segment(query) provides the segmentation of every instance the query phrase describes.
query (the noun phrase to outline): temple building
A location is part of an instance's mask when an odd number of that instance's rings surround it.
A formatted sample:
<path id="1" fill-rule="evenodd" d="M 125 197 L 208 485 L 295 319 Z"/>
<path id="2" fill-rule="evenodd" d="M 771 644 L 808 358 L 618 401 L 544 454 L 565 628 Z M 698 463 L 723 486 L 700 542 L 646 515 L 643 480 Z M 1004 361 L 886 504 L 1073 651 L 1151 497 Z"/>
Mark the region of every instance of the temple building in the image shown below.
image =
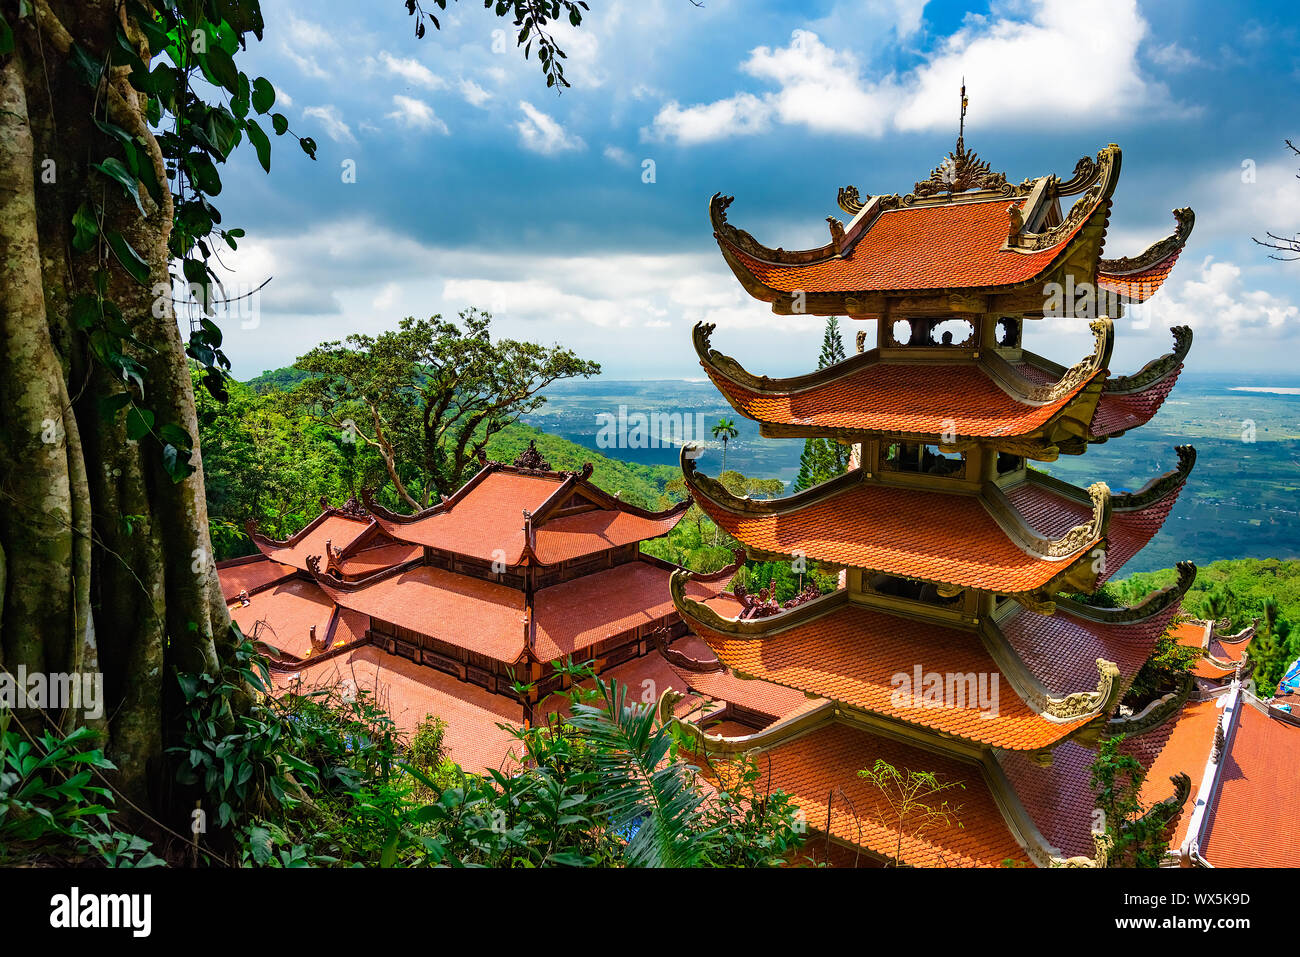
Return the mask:
<path id="1" fill-rule="evenodd" d="M 626 504 L 592 484 L 590 465 L 579 472 L 554 471 L 532 445 L 510 466 L 488 461 L 456 494 L 414 515 L 398 515 L 368 500 L 333 508 L 324 501 L 318 517 L 287 541 L 274 541 L 248 528 L 258 554 L 220 563 L 218 570 L 232 619 L 270 654 L 272 678 L 277 688 L 304 692 L 325 686 L 370 693 L 408 734 L 429 714 L 445 719 L 448 755 L 469 772 L 510 768 L 519 756 L 513 730 L 539 721 L 564 704 L 556 660 L 594 661 L 596 672 L 629 685 L 636 697 L 652 703 L 671 690 L 682 697 L 681 713 L 708 713 L 710 726 L 743 730 L 760 727 L 806 705 L 806 695 L 762 682 L 740 682 L 722 670 L 690 676 L 673 668 L 667 657 L 708 653 L 683 624 L 669 598 L 669 578 L 678 567 L 641 552 L 642 541 L 668 534 L 689 508 L 690 499 L 659 513 Z M 692 600 L 734 611 L 741 605 L 722 593 L 737 565 L 698 578 L 687 587 Z M 531 686 L 521 697 L 515 683 Z"/>
<path id="2" fill-rule="evenodd" d="M 693 339 L 702 367 L 732 407 L 774 438 L 830 438 L 853 447 L 848 473 L 782 499 L 756 500 L 734 496 L 683 450 L 682 468 L 695 501 L 755 559 L 812 562 L 843 569 L 841 589 L 784 606 L 738 597 L 739 613 L 692 593 L 708 584 L 685 571 L 672 574 L 672 598 L 685 623 L 713 652 L 694 661 L 802 692 L 816 703 L 748 735 L 691 730 L 703 755 L 757 751 L 771 785 L 795 796 L 818 845 L 836 862 L 936 866 L 1093 866 L 1106 862 L 1107 842 L 1093 831 L 1095 797 L 1088 776 L 1100 739 L 1124 733 L 1150 772 L 1144 795 L 1153 812 L 1175 821 L 1205 762 L 1159 762 L 1160 748 L 1195 689 L 1191 680 L 1153 701 L 1120 706 L 1133 680 L 1177 615 L 1196 568 L 1183 562 L 1176 582 L 1131 607 L 1100 607 L 1086 601 L 1160 531 L 1196 461 L 1190 445 L 1174 449 L 1171 469 L 1135 491 L 1075 487 L 1032 466 L 1118 437 L 1150 420 L 1174 386 L 1192 339 L 1190 328 L 1174 328 L 1172 350 L 1127 375 L 1111 374 L 1115 319 L 1157 292 L 1192 231 L 1193 213 L 1178 209 L 1173 234 L 1132 258 L 1106 259 L 1103 249 L 1122 152 L 1113 144 L 1079 161 L 1069 178 L 1047 175 L 1014 184 L 966 149 L 961 136 L 946 161 L 905 195 L 862 195 L 846 186 L 837 197 L 849 223 L 828 216 L 830 241 L 819 248 L 795 251 L 765 246 L 727 220 L 733 198 L 715 194 L 710 203 L 711 224 L 722 255 L 745 290 L 781 315 L 847 316 L 863 323 L 854 356 L 818 371 L 783 379 L 748 370 L 713 347 L 713 325 L 697 325 Z M 891 814 L 882 792 L 857 774 L 879 761 L 955 785 L 941 796 L 956 810 L 923 826 Z M 1024 324 L 1057 315 L 1091 325 L 1094 349 L 1067 366 L 1023 348 Z"/>

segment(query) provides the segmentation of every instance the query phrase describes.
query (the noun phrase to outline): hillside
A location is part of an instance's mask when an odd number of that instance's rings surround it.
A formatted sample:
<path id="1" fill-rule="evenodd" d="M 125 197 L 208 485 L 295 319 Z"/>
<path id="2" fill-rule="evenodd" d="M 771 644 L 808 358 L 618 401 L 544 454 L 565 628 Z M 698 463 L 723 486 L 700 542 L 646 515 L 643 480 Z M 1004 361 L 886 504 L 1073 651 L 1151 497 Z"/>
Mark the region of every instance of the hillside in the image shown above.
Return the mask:
<path id="1" fill-rule="evenodd" d="M 1286 667 L 1300 655 L 1300 629 L 1293 629 L 1292 623 L 1300 621 L 1300 560 L 1248 559 L 1219 560 L 1197 570 L 1196 580 L 1184 599 L 1183 609 L 1189 616 L 1214 620 L 1228 618 L 1233 632 L 1250 624 L 1253 618 L 1263 619 L 1260 631 L 1251 644 L 1251 656 L 1256 662 L 1256 679 L 1263 694 L 1270 696 Z M 1135 574 L 1108 587 L 1114 598 L 1129 604 L 1154 590 L 1173 582 L 1176 576 L 1174 568 L 1155 572 Z M 1270 601 L 1275 603 L 1270 623 Z"/>

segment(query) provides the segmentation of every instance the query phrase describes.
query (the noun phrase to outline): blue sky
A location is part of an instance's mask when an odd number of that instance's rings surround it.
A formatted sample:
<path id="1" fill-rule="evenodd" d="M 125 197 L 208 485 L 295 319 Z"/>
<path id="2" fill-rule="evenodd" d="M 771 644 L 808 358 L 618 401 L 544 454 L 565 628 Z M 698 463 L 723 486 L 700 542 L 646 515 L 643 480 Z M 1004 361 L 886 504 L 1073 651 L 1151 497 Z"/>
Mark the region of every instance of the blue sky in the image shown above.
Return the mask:
<path id="1" fill-rule="evenodd" d="M 1107 238 L 1107 256 L 1133 255 L 1172 229 L 1174 206 L 1193 206 L 1199 219 L 1188 247 L 1161 295 L 1120 324 L 1113 370 L 1128 373 L 1169 347 L 1169 325 L 1190 324 L 1197 330 L 1189 370 L 1292 373 L 1300 324 L 1300 263 L 1274 262 L 1250 237 L 1300 230 L 1300 162 L 1282 143 L 1300 138 L 1294 89 L 1300 77 L 1300 32 L 1290 4 L 1054 0 L 966 5 L 908 0 L 802 3 L 761 0 L 594 0 L 582 27 L 556 29 L 572 88 L 557 96 L 515 48 L 509 27 L 473 2 L 453 3 L 436 31 L 417 41 L 401 0 L 263 0 L 266 40 L 251 45 L 243 68 L 272 79 L 293 129 L 320 144 L 315 164 L 281 139 L 268 177 L 245 149 L 230 164 L 221 203 L 226 222 L 249 232 L 231 265 L 236 291 L 273 279 L 257 298 L 257 312 L 225 321 L 228 351 L 241 379 L 286 364 L 318 341 L 392 328 L 403 315 L 453 314 L 471 304 L 492 310 L 500 334 L 566 344 L 616 378 L 695 378 L 701 374 L 689 341 L 694 321 L 717 322 L 714 344 L 759 372 L 787 376 L 814 366 L 822 320 L 778 317 L 743 293 L 713 243 L 705 206 L 715 190 L 736 195 L 729 219 L 770 246 L 821 246 L 839 185 L 855 184 L 862 194 L 907 191 L 953 148 L 961 76 L 968 85 L 967 145 L 1014 181 L 1051 172 L 1067 177 L 1078 158 L 1114 141 L 1124 148 L 1124 165 Z M 1067 364 L 1091 350 L 1082 320 L 1034 324 L 1029 347 Z"/>

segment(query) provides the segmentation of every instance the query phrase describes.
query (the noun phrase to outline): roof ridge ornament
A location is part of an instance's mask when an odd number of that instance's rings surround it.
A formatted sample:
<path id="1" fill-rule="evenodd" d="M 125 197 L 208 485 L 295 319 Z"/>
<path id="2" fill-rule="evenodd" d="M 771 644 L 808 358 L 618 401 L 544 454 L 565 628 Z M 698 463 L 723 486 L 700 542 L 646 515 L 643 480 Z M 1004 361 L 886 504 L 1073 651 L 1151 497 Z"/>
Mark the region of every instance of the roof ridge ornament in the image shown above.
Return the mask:
<path id="1" fill-rule="evenodd" d="M 513 463 L 514 468 L 532 471 L 551 471 L 551 466 L 544 458 L 542 454 L 536 447 L 535 440 L 530 439 L 528 447 L 517 456 Z"/>

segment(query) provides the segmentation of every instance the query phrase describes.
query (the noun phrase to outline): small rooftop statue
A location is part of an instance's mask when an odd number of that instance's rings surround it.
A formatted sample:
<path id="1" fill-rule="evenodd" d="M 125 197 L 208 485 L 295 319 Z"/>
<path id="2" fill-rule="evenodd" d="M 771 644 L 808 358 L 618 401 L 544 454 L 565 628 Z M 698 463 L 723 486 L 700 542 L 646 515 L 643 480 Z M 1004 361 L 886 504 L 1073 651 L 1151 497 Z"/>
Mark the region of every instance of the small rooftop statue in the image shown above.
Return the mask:
<path id="1" fill-rule="evenodd" d="M 551 471 L 551 466 L 537 449 L 534 440 L 530 440 L 528 448 L 519 454 L 513 463 L 513 467 L 522 469 L 538 471 Z"/>

